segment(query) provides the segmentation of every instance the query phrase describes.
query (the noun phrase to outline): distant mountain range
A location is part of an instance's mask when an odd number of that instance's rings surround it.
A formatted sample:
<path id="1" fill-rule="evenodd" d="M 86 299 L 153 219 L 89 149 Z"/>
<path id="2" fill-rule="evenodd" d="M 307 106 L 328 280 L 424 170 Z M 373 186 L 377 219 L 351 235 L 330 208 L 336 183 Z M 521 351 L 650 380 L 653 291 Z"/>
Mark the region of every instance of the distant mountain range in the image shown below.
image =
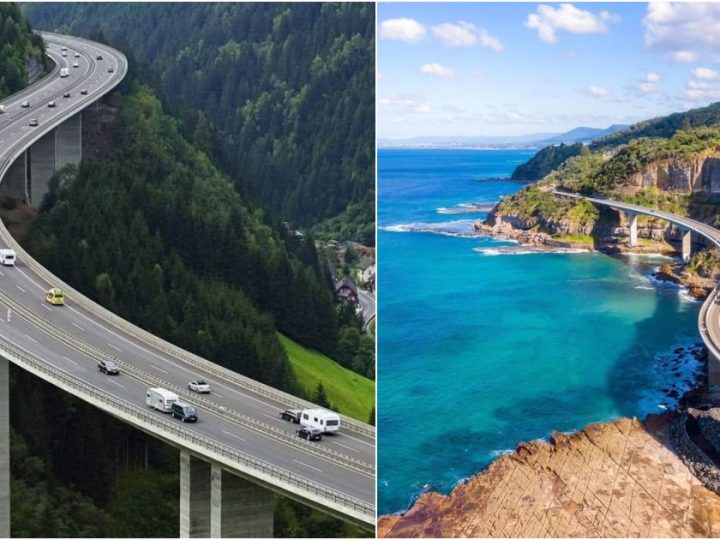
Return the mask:
<path id="1" fill-rule="evenodd" d="M 578 142 L 586 143 L 598 138 L 605 137 L 628 128 L 628 125 L 614 124 L 606 128 L 578 127 L 563 133 L 540 133 L 516 136 L 427 136 L 402 139 L 378 139 L 379 148 L 538 148 L 561 143 L 570 144 Z"/>

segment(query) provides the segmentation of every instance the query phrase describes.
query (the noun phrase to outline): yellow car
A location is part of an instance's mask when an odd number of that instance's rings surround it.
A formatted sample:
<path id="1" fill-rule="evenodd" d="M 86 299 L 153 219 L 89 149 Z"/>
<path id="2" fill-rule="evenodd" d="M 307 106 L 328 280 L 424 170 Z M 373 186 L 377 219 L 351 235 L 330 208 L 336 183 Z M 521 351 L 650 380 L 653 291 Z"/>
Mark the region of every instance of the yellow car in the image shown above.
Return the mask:
<path id="1" fill-rule="evenodd" d="M 56 288 L 51 288 L 46 295 L 46 301 L 53 305 L 64 305 L 64 294 L 60 289 Z"/>

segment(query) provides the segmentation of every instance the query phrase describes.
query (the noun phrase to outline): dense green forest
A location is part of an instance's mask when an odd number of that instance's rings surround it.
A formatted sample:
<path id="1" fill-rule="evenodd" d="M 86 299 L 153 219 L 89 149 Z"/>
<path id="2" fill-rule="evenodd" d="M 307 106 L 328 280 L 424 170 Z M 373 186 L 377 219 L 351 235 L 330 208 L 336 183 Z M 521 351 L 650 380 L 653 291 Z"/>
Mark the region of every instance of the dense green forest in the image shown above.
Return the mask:
<path id="1" fill-rule="evenodd" d="M 0 3 L 0 99 L 5 97 L 25 87 L 28 82 L 27 63 L 33 59 L 43 64 L 45 60 L 43 42 L 40 36 L 33 33 L 26 19 L 16 3 Z"/>
<path id="2" fill-rule="evenodd" d="M 34 26 L 100 39 L 125 51 L 133 70 L 140 71 L 175 117 L 181 118 L 183 132 L 194 145 L 210 154 L 231 179 L 239 192 L 251 198 L 281 221 L 287 221 L 294 227 L 318 227 L 318 235 L 374 243 L 374 4 L 366 3 L 191 3 L 187 4 L 165 3 L 30 3 L 23 6 Z"/>
<path id="3" fill-rule="evenodd" d="M 525 163 L 518 166 L 513 172 L 511 178 L 514 180 L 531 181 L 535 181 L 544 177 L 570 157 L 590 152 L 583 143 L 577 143 L 569 145 L 562 143 L 559 145 L 553 145 L 545 147 L 538 152 L 529 160 Z"/>
<path id="4" fill-rule="evenodd" d="M 304 396 L 278 337 L 277 329 L 302 341 L 344 347 L 339 328 L 359 326 L 352 310 L 337 309 L 319 264 L 312 237 L 298 238 L 263 223 L 262 212 L 246 205 L 227 179 L 211 163 L 205 154 L 188 143 L 179 131 L 178 122 L 164 113 L 161 104 L 148 87 L 134 83 L 130 94 L 111 97 L 117 113 L 108 158 L 102 161 L 84 160 L 79 167 L 69 166 L 55 175 L 39 215 L 24 242 L 29 251 L 61 277 L 118 314 L 171 341 L 241 373 Z M 18 536 L 177 536 L 177 452 L 80 402 L 17 370 L 13 370 L 13 387 L 32 393 L 32 399 L 22 399 L 23 410 L 11 413 L 20 458 L 13 457 L 14 534 Z M 362 531 L 281 497 L 276 498 L 276 533 L 283 536 L 358 536 Z M 158 497 L 167 502 L 159 509 L 147 502 Z"/>

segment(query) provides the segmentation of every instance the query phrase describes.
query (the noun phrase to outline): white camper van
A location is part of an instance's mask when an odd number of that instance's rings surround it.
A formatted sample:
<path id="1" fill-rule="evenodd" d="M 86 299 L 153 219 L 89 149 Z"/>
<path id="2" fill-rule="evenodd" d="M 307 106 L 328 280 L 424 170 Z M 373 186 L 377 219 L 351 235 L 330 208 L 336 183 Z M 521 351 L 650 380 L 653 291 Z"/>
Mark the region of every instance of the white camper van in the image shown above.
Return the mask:
<path id="1" fill-rule="evenodd" d="M 16 252 L 11 249 L 0 249 L 0 264 L 7 266 L 14 266 L 16 259 Z"/>
<path id="2" fill-rule="evenodd" d="M 302 410 L 300 425 L 303 427 L 319 429 L 322 433 L 330 433 L 339 431 L 340 421 L 340 416 L 333 412 L 320 408 Z"/>
<path id="3" fill-rule="evenodd" d="M 169 413 L 173 404 L 179 400 L 178 395 L 168 390 L 161 388 L 149 388 L 146 393 L 146 404 L 151 407 L 162 412 Z"/>

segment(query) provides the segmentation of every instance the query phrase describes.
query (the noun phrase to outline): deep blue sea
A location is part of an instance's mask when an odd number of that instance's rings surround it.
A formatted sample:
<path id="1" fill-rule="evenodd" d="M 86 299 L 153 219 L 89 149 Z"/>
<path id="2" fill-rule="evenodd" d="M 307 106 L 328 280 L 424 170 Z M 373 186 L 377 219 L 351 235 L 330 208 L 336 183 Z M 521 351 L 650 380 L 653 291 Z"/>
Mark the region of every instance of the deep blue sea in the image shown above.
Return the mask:
<path id="1" fill-rule="evenodd" d="M 668 259 L 660 257 L 610 256 L 594 253 L 558 254 L 496 254 L 495 248 L 512 244 L 491 239 L 461 236 L 484 214 L 467 212 L 474 204 L 482 208 L 521 188 L 520 184 L 501 179 L 533 154 L 527 151 L 459 150 L 380 150 L 378 158 L 379 293 L 378 422 L 380 513 L 404 511 L 423 490 L 432 489 L 448 493 L 456 483 L 482 470 L 500 454 L 513 449 L 519 442 L 547 437 L 552 431 L 574 431 L 588 423 L 661 411 L 675 403 L 663 391 L 691 380 L 698 363 L 687 355 L 677 377 L 668 365 L 676 357 L 673 350 L 699 342 L 696 323 L 699 306 L 677 287 L 655 283 L 650 273 Z"/>

